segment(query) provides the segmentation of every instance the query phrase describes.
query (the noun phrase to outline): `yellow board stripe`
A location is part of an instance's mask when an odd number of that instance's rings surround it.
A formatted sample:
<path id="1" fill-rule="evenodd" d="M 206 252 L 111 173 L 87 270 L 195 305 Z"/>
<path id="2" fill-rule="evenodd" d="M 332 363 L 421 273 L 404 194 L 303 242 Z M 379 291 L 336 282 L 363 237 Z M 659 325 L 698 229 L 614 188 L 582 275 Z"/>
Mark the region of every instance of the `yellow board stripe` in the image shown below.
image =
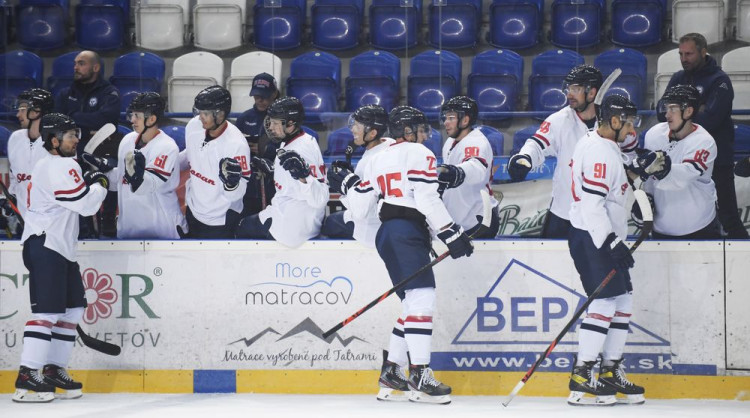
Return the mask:
<path id="1" fill-rule="evenodd" d="M 372 370 L 359 371 L 343 370 L 237 370 L 236 375 L 236 389 L 238 393 L 360 394 L 376 394 L 379 372 Z M 750 401 L 750 376 L 692 376 L 649 374 L 632 374 L 628 377 L 636 383 L 645 387 L 647 399 L 722 399 Z M 193 370 L 154 370 L 138 371 L 116 370 L 70 370 L 71 375 L 84 384 L 84 392 L 95 393 L 193 393 Z M 437 371 L 436 377 L 452 387 L 455 395 L 507 396 L 522 376 L 519 372 L 471 372 Z M 524 387 L 521 396 L 541 396 L 564 397 L 568 395 L 569 373 L 538 373 Z M 17 371 L 0 371 L 0 393 L 13 393 Z"/>

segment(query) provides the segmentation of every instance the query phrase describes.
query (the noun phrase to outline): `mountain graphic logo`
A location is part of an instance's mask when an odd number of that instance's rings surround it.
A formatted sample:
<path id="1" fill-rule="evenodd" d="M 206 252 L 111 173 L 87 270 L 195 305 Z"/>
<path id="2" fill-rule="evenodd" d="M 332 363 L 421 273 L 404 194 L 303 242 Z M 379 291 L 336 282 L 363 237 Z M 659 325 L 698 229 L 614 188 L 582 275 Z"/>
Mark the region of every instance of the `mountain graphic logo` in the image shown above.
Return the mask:
<path id="1" fill-rule="evenodd" d="M 361 338 L 354 336 L 345 339 L 340 337 L 337 332 L 325 339 L 322 336 L 324 331 L 311 319 L 308 317 L 302 321 L 287 332 L 283 334 L 270 327 L 269 327 L 249 338 L 241 338 L 235 341 L 229 343 L 229 345 L 240 343 L 244 344 L 245 347 L 249 347 L 267 335 L 272 334 L 279 336 L 274 342 L 278 342 L 296 335 L 307 333 L 329 344 L 338 341 L 341 345 L 345 347 L 349 346 L 352 342 L 357 341 L 368 343 L 367 341 Z"/>
<path id="2" fill-rule="evenodd" d="M 586 300 L 587 296 L 531 267 L 513 258 L 483 297 L 478 297 L 476 307 L 452 341 L 453 345 L 530 345 L 541 344 L 548 345 L 570 319 L 575 312 Z M 635 322 L 631 321 L 627 346 L 671 346 L 669 341 Z M 580 318 L 558 345 L 577 345 L 577 331 L 581 323 Z"/>

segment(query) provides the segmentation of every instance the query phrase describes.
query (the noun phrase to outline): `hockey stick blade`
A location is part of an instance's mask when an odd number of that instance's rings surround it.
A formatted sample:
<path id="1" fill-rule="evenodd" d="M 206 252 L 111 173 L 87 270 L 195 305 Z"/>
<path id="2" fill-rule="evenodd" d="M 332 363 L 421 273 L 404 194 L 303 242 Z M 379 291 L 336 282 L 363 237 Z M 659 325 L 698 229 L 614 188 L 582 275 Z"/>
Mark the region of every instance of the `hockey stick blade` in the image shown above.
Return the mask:
<path id="1" fill-rule="evenodd" d="M 91 138 L 84 148 L 84 152 L 91 154 L 98 148 L 101 143 L 112 135 L 116 131 L 116 127 L 111 123 L 107 123 L 98 130 Z"/>
<path id="2" fill-rule="evenodd" d="M 597 95 L 595 96 L 594 103 L 596 106 L 601 105 L 605 95 L 611 86 L 621 74 L 622 72 L 620 68 L 615 68 L 612 72 L 605 80 L 602 85 L 597 92 Z"/>
<path id="3" fill-rule="evenodd" d="M 96 351 L 112 356 L 118 356 L 121 352 L 121 347 L 117 345 L 106 342 L 92 337 L 84 332 L 82 328 L 78 324 L 77 331 L 84 345 Z"/>
<path id="4" fill-rule="evenodd" d="M 534 373 L 537 368 L 551 353 L 563 337 L 593 301 L 601 292 L 616 274 L 616 270 L 612 269 L 576 312 L 570 320 L 545 351 L 537 360 L 517 384 L 502 404 L 506 408 Z M 648 236 L 653 228 L 653 214 L 646 194 L 641 190 L 634 190 L 634 196 L 643 214 L 643 226 L 636 242 L 628 249 L 632 255 L 640 245 Z"/>
<path id="5" fill-rule="evenodd" d="M 434 266 L 449 256 L 450 252 L 446 251 L 397 284 L 353 314 L 327 331 L 322 334 L 323 339 L 327 339 L 336 332 L 376 305 L 385 300 L 388 296 L 401 290 L 410 282 L 424 271 Z M 471 237 L 472 238 L 476 237 L 489 227 L 491 220 L 491 215 L 492 207 L 488 192 L 482 189 L 480 193 L 483 204 L 483 217 L 480 227 L 475 230 Z"/>

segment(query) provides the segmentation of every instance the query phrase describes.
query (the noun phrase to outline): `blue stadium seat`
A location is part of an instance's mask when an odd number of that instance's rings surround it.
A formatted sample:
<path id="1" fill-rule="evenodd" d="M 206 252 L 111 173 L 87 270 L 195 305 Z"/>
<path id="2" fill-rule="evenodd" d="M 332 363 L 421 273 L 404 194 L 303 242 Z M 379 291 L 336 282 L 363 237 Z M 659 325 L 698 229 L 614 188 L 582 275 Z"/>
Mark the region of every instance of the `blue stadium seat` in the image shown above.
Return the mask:
<path id="1" fill-rule="evenodd" d="M 437 120 L 444 101 L 459 94 L 461 90 L 461 70 L 462 66 L 461 59 L 455 54 L 449 51 L 428 50 L 413 57 L 410 64 L 410 74 L 408 78 L 408 104 L 421 110 L 431 120 Z"/>
<path id="2" fill-rule="evenodd" d="M 481 119 L 501 120 L 508 117 L 493 115 L 494 112 L 507 111 L 514 111 L 519 100 L 520 93 L 522 89 L 523 65 L 523 58 L 515 52 L 508 50 L 488 50 L 475 56 L 472 62 L 472 70 L 467 79 L 468 85 L 467 90 L 469 96 L 477 100 Z"/>
<path id="3" fill-rule="evenodd" d="M 400 91 L 400 60 L 390 52 L 382 51 L 367 51 L 352 58 L 350 62 L 349 75 L 346 79 L 346 110 L 352 112 L 363 105 L 372 104 L 380 105 L 388 111 L 398 104 Z"/>
<path id="4" fill-rule="evenodd" d="M 423 144 L 425 146 L 431 150 L 437 158 L 442 157 L 442 137 L 441 132 L 433 128 L 431 128 L 431 134 Z"/>
<path id="5" fill-rule="evenodd" d="M 413 47 L 417 44 L 417 38 L 422 17 L 422 0 L 373 0 L 369 10 L 370 43 L 376 48 L 390 50 L 400 50 Z"/>
<path id="6" fill-rule="evenodd" d="M 750 156 L 750 126 L 746 125 L 738 124 L 734 124 L 735 136 L 734 148 L 735 154 L 735 160 L 744 157 Z"/>
<path id="7" fill-rule="evenodd" d="M 562 90 L 562 83 L 564 78 L 573 67 L 584 64 L 584 58 L 576 52 L 568 50 L 549 50 L 538 55 L 533 59 L 531 73 L 529 80 L 529 106 L 532 111 L 556 112 L 567 104 L 567 99 Z"/>
<path id="8" fill-rule="evenodd" d="M 477 41 L 482 10 L 482 0 L 452 0 L 441 3 L 433 1 L 429 4 L 429 43 L 436 48 L 446 48 L 450 49 L 474 47 Z"/>
<path id="9" fill-rule="evenodd" d="M 302 29 L 306 16 L 306 0 L 257 0 L 254 9 L 254 38 L 255 46 L 262 49 L 275 51 L 293 49 L 299 46 L 302 40 Z M 275 3 L 278 7 L 268 7 L 265 3 Z"/>
<path id="10" fill-rule="evenodd" d="M 613 0 L 611 21 L 612 27 L 612 42 L 618 45 L 637 48 L 646 47 L 660 43 L 662 39 L 662 31 L 665 12 L 665 1 L 659 0 Z"/>
<path id="11" fill-rule="evenodd" d="M 150 91 L 161 93 L 162 89 L 162 85 L 165 73 L 165 63 L 162 58 L 152 53 L 146 52 L 134 52 L 118 57 L 114 62 L 113 74 L 109 80 L 112 84 L 116 86 L 120 92 L 121 98 L 121 111 L 125 112 L 130 103 L 135 96 L 142 92 Z"/>
<path id="12" fill-rule="evenodd" d="M 117 49 L 123 46 L 126 32 L 128 26 L 130 9 L 129 0 L 82 0 L 76 7 L 76 42 L 81 48 L 99 51 Z"/>
<path id="13" fill-rule="evenodd" d="M 504 137 L 503 133 L 492 127 L 487 125 L 480 125 L 476 127 L 488 138 L 493 151 L 493 156 L 499 156 L 503 155 L 504 147 Z"/>
<path id="14" fill-rule="evenodd" d="M 8 45 L 10 37 L 10 28 L 12 20 L 12 14 L 13 10 L 12 6 L 7 3 L 6 0 L 0 0 L 0 49 L 4 49 Z"/>
<path id="15" fill-rule="evenodd" d="M 552 7 L 552 14 L 550 42 L 559 47 L 577 49 L 597 45 L 600 41 L 600 37 L 604 24 L 604 17 L 605 11 L 604 0 L 554 0 Z"/>
<path id="16" fill-rule="evenodd" d="M 0 157 L 7 157 L 7 147 L 9 138 L 12 133 L 10 130 L 2 126 L 0 126 Z"/>
<path id="17" fill-rule="evenodd" d="M 539 125 L 532 125 L 517 131 L 516 132 L 513 137 L 513 144 L 511 152 L 511 156 L 517 154 L 525 143 L 527 139 L 534 135 L 539 128 Z"/>
<path id="18" fill-rule="evenodd" d="M 313 129 L 304 125 L 301 126 L 301 127 L 303 131 L 304 131 L 311 136 L 319 143 L 319 136 L 317 132 Z"/>
<path id="19" fill-rule="evenodd" d="M 647 60 L 644 54 L 636 50 L 623 48 L 606 51 L 597 56 L 594 61 L 594 66 L 601 70 L 605 79 L 615 68 L 620 68 L 622 73 L 608 90 L 607 95 L 612 94 L 619 94 L 628 98 L 641 109 L 646 95 Z"/>
<path id="20" fill-rule="evenodd" d="M 59 48 L 64 45 L 66 36 L 66 28 L 69 5 L 67 0 L 21 0 L 16 11 L 17 15 L 16 29 L 18 42 L 23 48 L 43 50 Z"/>
<path id="21" fill-rule="evenodd" d="M 490 30 L 488 34 L 488 42 L 492 45 L 499 48 L 518 49 L 531 47 L 539 43 L 539 34 L 543 25 L 543 10 L 544 0 L 494 0 L 490 6 Z"/>
<path id="22" fill-rule="evenodd" d="M 16 112 L 13 108 L 16 99 L 19 93 L 29 88 L 42 86 L 43 68 L 43 62 L 40 57 L 30 52 L 18 50 L 0 54 L 0 85 L 0 112 Z M 14 115 L 10 119 L 15 120 Z"/>
<path id="23" fill-rule="evenodd" d="M 312 44 L 318 48 L 329 50 L 343 50 L 356 47 L 359 43 L 360 30 L 364 16 L 364 0 L 316 0 L 311 8 L 312 20 Z"/>
<path id="24" fill-rule="evenodd" d="M 118 123 L 117 128 L 117 132 L 124 136 L 132 132 L 133 132 L 133 130 L 123 125 L 119 125 Z"/>
<path id="25" fill-rule="evenodd" d="M 338 97 L 340 92 L 341 62 L 337 57 L 329 53 L 312 51 L 301 55 L 292 60 L 290 67 L 290 75 L 286 81 L 287 95 L 296 97 L 302 102 L 305 112 L 307 123 L 320 123 L 320 113 L 338 111 Z"/>
<path id="26" fill-rule="evenodd" d="M 337 157 L 343 157 L 345 154 L 345 150 L 347 146 L 353 139 L 353 135 L 348 127 L 343 127 L 329 133 L 327 141 L 327 147 L 323 154 L 324 156 Z M 355 147 L 353 157 L 361 157 L 364 152 L 364 147 Z"/>
<path id="27" fill-rule="evenodd" d="M 180 126 L 174 125 L 176 126 L 171 126 L 159 127 L 163 132 L 172 138 L 173 138 L 179 149 L 182 152 L 185 148 L 185 126 Z"/>

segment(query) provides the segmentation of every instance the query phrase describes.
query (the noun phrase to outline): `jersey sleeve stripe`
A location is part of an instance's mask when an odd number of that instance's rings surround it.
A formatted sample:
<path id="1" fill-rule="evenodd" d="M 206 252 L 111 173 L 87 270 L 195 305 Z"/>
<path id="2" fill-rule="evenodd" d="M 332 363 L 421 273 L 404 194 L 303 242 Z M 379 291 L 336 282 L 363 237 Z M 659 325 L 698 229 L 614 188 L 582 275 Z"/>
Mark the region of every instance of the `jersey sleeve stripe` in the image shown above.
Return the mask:
<path id="1" fill-rule="evenodd" d="M 167 181 L 170 174 L 159 170 L 148 168 L 144 170 L 154 175 L 164 182 L 166 182 Z"/>
<path id="2" fill-rule="evenodd" d="M 417 175 L 421 175 L 429 177 L 437 177 L 437 173 L 435 172 L 431 172 L 416 170 L 411 170 L 407 171 L 407 176 L 416 174 Z"/>
<path id="3" fill-rule="evenodd" d="M 474 159 L 478 160 L 485 168 L 489 166 L 488 165 L 485 159 L 481 157 L 475 156 L 471 156 L 466 158 L 461 162 L 463 162 L 467 161 L 473 158 Z"/>
<path id="4" fill-rule="evenodd" d="M 360 185 L 354 188 L 354 190 L 358 193 L 366 193 L 370 192 L 374 190 L 373 187 L 361 187 L 361 183 Z"/>
<path id="5" fill-rule="evenodd" d="M 166 171 L 151 167 L 146 168 L 147 171 L 150 171 L 161 174 L 164 176 L 168 177 L 171 176 L 171 173 Z"/>
<path id="6" fill-rule="evenodd" d="M 537 132 L 532 137 L 532 139 L 536 138 L 537 139 L 543 141 L 544 144 L 546 144 L 543 148 L 550 145 L 550 143 L 548 139 L 542 135 Z"/>
<path id="7" fill-rule="evenodd" d="M 707 170 L 707 167 L 703 161 L 699 160 L 683 160 L 683 162 L 687 162 L 692 164 L 694 165 L 698 165 L 703 168 L 702 169 L 702 171 L 699 167 L 699 171 L 703 172 L 703 171 Z"/>
<path id="8" fill-rule="evenodd" d="M 433 180 L 415 177 L 408 177 L 409 181 L 416 182 L 421 182 L 430 184 L 432 183 L 437 184 L 438 182 L 437 180 Z"/>
<path id="9" fill-rule="evenodd" d="M 86 196 L 90 189 L 84 182 L 83 186 L 86 186 L 84 187 L 82 192 L 74 196 L 62 195 L 64 196 L 57 196 L 57 192 L 55 192 L 56 195 L 55 200 L 60 201 L 76 201 L 81 199 Z"/>
<path id="10" fill-rule="evenodd" d="M 584 182 L 592 186 L 603 188 L 604 190 L 608 192 L 609 191 L 609 187 L 606 184 L 599 182 L 594 181 L 589 179 L 584 176 L 583 178 Z"/>
<path id="11" fill-rule="evenodd" d="M 606 198 L 606 193 L 596 190 L 590 189 L 584 186 L 582 186 L 582 191 L 592 194 L 598 195 L 604 198 Z"/>
<path id="12" fill-rule="evenodd" d="M 77 193 L 87 185 L 83 181 L 80 185 L 73 189 L 67 190 L 62 190 L 56 191 L 54 192 L 55 196 L 60 195 L 73 194 Z"/>

